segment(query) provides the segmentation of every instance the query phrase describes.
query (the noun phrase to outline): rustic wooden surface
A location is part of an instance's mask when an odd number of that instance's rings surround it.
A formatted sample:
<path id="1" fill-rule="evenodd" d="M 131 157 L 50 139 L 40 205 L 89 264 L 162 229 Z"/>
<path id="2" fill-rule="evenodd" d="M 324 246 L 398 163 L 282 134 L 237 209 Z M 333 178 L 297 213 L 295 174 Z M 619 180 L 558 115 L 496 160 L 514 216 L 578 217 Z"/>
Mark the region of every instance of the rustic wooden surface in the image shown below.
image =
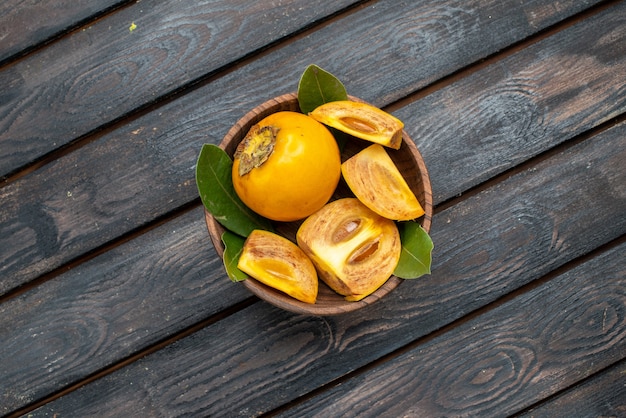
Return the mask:
<path id="1" fill-rule="evenodd" d="M 4 416 L 506 416 L 624 416 L 626 412 L 626 164 L 626 1 L 359 1 L 215 2 L 139 1 L 7 1 L 0 6 L 0 414 Z M 276 309 L 228 280 L 209 240 L 194 180 L 194 164 L 202 143 L 218 143 L 232 124 L 249 109 L 274 96 L 296 90 L 300 72 L 313 62 L 341 77 L 349 93 L 387 109 L 403 120 L 429 168 L 436 207 L 431 234 L 435 244 L 432 275 L 405 283 L 375 306 L 336 317 L 305 317 Z"/>
<path id="2" fill-rule="evenodd" d="M 39 1 L 5 0 L 0 5 L 0 38 L 2 42 L 2 48 L 0 52 L 0 63 L 4 63 L 42 47 L 61 37 L 71 30 L 79 29 L 109 12 L 131 2 L 127 0 L 123 1 L 117 0 L 43 0 Z"/>

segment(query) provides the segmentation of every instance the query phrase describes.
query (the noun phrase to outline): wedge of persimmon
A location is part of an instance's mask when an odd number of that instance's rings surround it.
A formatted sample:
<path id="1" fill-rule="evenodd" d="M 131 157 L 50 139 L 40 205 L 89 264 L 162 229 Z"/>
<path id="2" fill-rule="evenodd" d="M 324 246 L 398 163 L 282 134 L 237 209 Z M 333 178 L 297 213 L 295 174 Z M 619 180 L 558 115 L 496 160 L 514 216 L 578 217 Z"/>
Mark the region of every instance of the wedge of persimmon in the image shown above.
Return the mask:
<path id="1" fill-rule="evenodd" d="M 424 210 L 393 161 L 382 146 L 375 144 L 362 150 L 344 162 L 341 167 L 343 176 L 350 189 L 359 200 L 374 212 L 386 218 L 394 220 L 410 220 L 418 218 L 424 214 Z"/>
<path id="2" fill-rule="evenodd" d="M 315 303 L 318 291 L 318 279 L 315 267 L 310 259 L 297 245 L 285 238 L 272 232 L 261 230 L 253 230 L 245 241 L 237 266 L 240 270 L 257 280 L 286 294 L 306 303 Z"/>
<path id="3" fill-rule="evenodd" d="M 376 107 L 366 103 L 345 100 L 328 102 L 314 109 L 309 115 L 313 118 L 322 123 L 361 139 L 376 143 L 395 149 L 399 149 L 402 142 L 402 131 L 404 126 L 403 122 L 392 115 Z"/>
<path id="4" fill-rule="evenodd" d="M 298 246 L 311 258 L 319 273 L 319 277 L 331 288 L 349 301 L 357 301 L 374 292 L 388 280 L 398 263 L 401 251 L 401 242 L 396 224 L 372 211 L 355 198 L 342 198 L 329 203 L 305 220 L 296 233 Z"/>

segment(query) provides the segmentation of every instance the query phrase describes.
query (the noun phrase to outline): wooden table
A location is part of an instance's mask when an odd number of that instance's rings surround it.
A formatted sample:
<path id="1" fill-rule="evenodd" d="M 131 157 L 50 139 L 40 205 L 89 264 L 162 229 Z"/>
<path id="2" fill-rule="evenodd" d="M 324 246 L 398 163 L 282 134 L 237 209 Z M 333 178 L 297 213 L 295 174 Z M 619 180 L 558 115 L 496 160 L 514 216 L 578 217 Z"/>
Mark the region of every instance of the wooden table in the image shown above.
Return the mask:
<path id="1" fill-rule="evenodd" d="M 48 0 L 36 2 L 4 0 L 0 14 L 0 414 L 11 417 L 170 416 L 368 416 L 377 417 L 484 416 L 565 417 L 626 416 L 626 1 L 579 0 L 259 1 Z M 402 119 L 428 164 L 436 207 L 431 233 L 435 246 L 431 275 L 403 284 L 379 303 L 352 313 L 329 317 L 306 317 L 275 308 L 228 279 L 209 239 L 194 179 L 195 163 L 202 143 L 219 143 L 226 132 L 246 111 L 270 98 L 296 90 L 300 73 L 313 62 L 342 79 L 349 93 L 378 105 Z"/>

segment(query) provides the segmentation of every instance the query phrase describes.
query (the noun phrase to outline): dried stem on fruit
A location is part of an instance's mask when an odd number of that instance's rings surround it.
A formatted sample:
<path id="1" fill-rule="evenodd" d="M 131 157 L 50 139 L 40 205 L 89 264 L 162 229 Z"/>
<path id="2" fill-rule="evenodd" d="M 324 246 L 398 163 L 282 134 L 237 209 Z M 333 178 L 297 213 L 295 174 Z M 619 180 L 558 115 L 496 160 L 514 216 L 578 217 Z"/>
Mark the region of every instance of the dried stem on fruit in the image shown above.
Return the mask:
<path id="1" fill-rule="evenodd" d="M 261 166 L 269 157 L 272 153 L 276 142 L 276 137 L 280 129 L 274 126 L 261 126 L 257 124 L 253 126 L 238 146 L 233 157 L 241 159 L 238 170 L 239 175 L 243 176 L 248 173 L 254 168 Z"/>

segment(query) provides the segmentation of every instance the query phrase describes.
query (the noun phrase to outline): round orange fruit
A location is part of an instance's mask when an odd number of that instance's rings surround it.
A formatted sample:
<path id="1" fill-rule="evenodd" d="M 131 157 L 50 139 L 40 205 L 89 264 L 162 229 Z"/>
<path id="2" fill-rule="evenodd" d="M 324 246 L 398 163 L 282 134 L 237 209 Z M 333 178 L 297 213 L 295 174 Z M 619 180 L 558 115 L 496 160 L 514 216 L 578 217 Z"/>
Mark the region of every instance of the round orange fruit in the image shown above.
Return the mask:
<path id="1" fill-rule="evenodd" d="M 328 202 L 338 184 L 341 173 L 340 152 L 335 139 L 328 129 L 321 123 L 306 115 L 290 111 L 281 111 L 268 116 L 252 127 L 235 152 L 232 173 L 233 184 L 237 194 L 248 207 L 257 213 L 269 219 L 279 221 L 293 221 L 303 219 L 320 209 Z"/>

